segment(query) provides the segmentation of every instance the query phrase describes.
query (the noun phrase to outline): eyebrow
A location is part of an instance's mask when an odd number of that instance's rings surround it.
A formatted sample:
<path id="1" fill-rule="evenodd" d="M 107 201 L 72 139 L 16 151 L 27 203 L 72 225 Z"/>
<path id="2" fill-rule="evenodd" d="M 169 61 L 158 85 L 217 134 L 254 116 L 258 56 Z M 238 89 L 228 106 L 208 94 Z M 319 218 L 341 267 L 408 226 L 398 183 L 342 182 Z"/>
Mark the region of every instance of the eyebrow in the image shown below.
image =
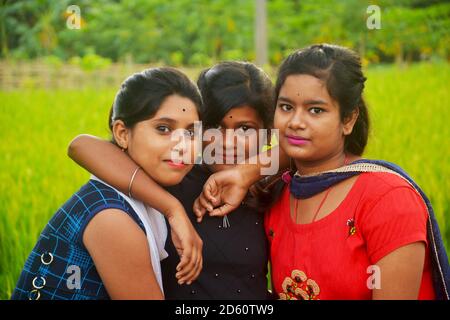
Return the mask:
<path id="1" fill-rule="evenodd" d="M 178 124 L 178 121 L 174 119 L 166 117 L 160 117 L 162 118 L 152 119 L 155 122 L 162 121 L 170 123 L 171 125 L 175 125 Z M 190 123 L 184 128 L 186 129 L 190 129 L 194 127 L 195 125 L 195 123 Z"/>
<path id="2" fill-rule="evenodd" d="M 283 96 L 279 96 L 277 100 L 277 101 L 281 101 L 286 102 L 291 104 L 295 104 L 293 101 L 288 98 Z"/>
<path id="3" fill-rule="evenodd" d="M 188 125 L 187 124 L 186 129 L 189 129 L 194 128 L 195 124 L 193 123 L 192 123 Z"/>
<path id="4" fill-rule="evenodd" d="M 260 127 L 259 126 L 255 121 L 251 120 L 242 120 L 244 121 L 240 121 L 234 124 L 234 127 L 238 127 L 244 125 L 251 125 L 256 127 Z M 219 125 L 224 126 L 224 124 L 223 120 L 221 121 L 220 121 Z"/>
<path id="5" fill-rule="evenodd" d="M 326 101 L 319 99 L 310 99 L 303 102 L 304 105 L 309 105 L 313 104 L 326 105 L 327 103 Z M 288 98 L 283 96 L 279 96 L 278 99 L 278 101 L 286 102 L 290 104 L 295 105 L 296 103 L 292 101 L 292 100 Z"/>
<path id="6" fill-rule="evenodd" d="M 236 124 L 236 126 L 247 125 L 252 125 L 257 127 L 258 125 L 257 123 L 251 120 L 246 120 L 248 121 L 241 121 Z"/>
<path id="7" fill-rule="evenodd" d="M 306 105 L 317 104 L 322 105 L 326 105 L 327 103 L 328 102 L 318 99 L 312 99 L 304 101 L 305 106 Z"/>
<path id="8" fill-rule="evenodd" d="M 174 124 L 178 122 L 177 120 L 171 118 L 165 117 L 160 117 L 162 118 L 151 119 L 155 122 L 162 121 L 168 122 L 172 124 Z"/>

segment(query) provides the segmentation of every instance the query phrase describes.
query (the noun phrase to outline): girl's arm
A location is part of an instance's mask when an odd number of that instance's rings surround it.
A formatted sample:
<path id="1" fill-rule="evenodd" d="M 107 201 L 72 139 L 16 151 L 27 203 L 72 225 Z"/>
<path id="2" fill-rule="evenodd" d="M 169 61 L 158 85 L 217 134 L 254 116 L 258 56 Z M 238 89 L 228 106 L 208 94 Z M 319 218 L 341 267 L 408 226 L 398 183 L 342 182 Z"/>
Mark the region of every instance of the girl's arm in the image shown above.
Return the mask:
<path id="1" fill-rule="evenodd" d="M 400 248 L 387 255 L 377 262 L 378 272 L 373 273 L 372 277 L 379 276 L 379 288 L 374 287 L 372 297 L 375 300 L 416 300 L 419 294 L 424 266 L 426 248 L 424 242 L 416 242 Z"/>
<path id="2" fill-rule="evenodd" d="M 128 215 L 122 211 L 117 209 L 107 209 L 97 214 L 88 224 L 83 235 L 83 242 L 90 254 L 93 260 L 99 274 L 111 299 L 118 300 L 138 299 L 141 300 L 160 300 L 164 298 L 153 270 L 147 239 L 144 233 Z"/>
<path id="3" fill-rule="evenodd" d="M 368 270 L 367 283 L 368 288 L 372 290 L 372 298 L 385 300 L 392 299 L 401 300 L 418 298 L 424 273 L 424 268 L 426 256 L 428 211 L 421 197 L 412 187 L 400 185 L 374 199 L 371 209 L 361 210 L 355 215 L 356 237 L 359 231 L 359 237 L 363 238 L 371 266 Z M 370 208 L 369 202 L 364 208 Z M 396 183 L 394 179 L 390 183 Z"/>
<path id="4" fill-rule="evenodd" d="M 181 260 L 177 267 L 177 277 L 180 283 L 190 283 L 197 278 L 202 268 L 202 241 L 193 227 L 181 203 L 174 197 L 155 182 L 143 171 L 139 170 L 134 178 L 132 189 L 133 197 L 142 201 L 164 214 L 170 224 L 172 232 L 172 239 L 177 250 L 181 257 Z M 70 144 L 68 150 L 68 156 L 85 169 L 127 195 L 131 177 L 137 167 L 136 163 L 116 146 L 109 142 L 90 135 L 78 135 Z"/>

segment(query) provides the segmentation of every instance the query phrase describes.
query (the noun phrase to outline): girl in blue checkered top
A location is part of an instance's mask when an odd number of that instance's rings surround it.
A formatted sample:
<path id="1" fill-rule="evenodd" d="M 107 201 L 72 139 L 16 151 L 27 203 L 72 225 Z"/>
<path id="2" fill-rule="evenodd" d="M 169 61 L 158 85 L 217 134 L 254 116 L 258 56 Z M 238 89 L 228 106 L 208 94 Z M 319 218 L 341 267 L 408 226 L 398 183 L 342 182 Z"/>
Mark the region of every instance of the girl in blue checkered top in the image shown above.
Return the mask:
<path id="1" fill-rule="evenodd" d="M 202 243 L 179 201 L 158 187 L 146 202 L 161 205 L 151 208 L 132 197 L 132 181 L 137 176 L 146 172 L 158 185 L 167 186 L 178 184 L 192 167 L 195 145 L 194 124 L 199 118 L 198 111 L 202 102 L 197 87 L 182 73 L 172 68 L 152 68 L 133 75 L 124 81 L 115 98 L 110 114 L 109 126 L 115 143 L 134 160 L 138 167 L 132 166 L 125 168 L 118 176 L 128 176 L 129 185 L 116 189 L 105 183 L 101 177 L 93 177 L 62 206 L 48 222 L 26 262 L 11 299 L 68 299 L 163 299 L 160 261 L 168 255 L 164 249 L 167 231 L 162 212 L 171 225 L 171 236 L 180 258 L 176 276 L 183 282 L 190 282 L 197 278 L 202 268 Z M 127 195 L 117 190 L 129 190 Z"/>

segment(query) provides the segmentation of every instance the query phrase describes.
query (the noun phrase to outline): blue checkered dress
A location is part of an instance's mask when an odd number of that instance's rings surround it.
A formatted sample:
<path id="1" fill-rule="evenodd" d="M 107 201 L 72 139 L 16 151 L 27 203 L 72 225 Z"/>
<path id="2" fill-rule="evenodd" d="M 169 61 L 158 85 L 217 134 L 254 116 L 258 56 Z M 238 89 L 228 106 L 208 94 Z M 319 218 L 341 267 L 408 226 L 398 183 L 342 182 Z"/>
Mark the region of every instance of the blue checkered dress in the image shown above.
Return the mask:
<path id="1" fill-rule="evenodd" d="M 83 232 L 90 220 L 100 211 L 111 208 L 120 209 L 129 215 L 141 228 L 145 232 L 143 224 L 132 208 L 118 192 L 98 181 L 90 180 L 67 201 L 56 213 L 47 224 L 26 262 L 11 298 L 20 300 L 27 299 L 52 299 L 69 300 L 110 299 L 92 259 L 82 241 Z M 79 286 L 76 285 L 77 274 L 80 281 Z"/>

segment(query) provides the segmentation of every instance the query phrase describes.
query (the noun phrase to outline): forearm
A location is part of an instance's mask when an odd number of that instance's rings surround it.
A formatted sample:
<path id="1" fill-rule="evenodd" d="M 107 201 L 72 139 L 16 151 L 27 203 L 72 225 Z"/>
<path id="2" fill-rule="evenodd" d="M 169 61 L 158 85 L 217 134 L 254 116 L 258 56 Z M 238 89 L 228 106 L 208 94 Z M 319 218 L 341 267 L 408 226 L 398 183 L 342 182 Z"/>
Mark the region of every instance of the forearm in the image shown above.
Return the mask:
<path id="1" fill-rule="evenodd" d="M 69 157 L 82 167 L 99 178 L 126 194 L 128 194 L 129 190 L 130 179 L 138 166 L 126 153 L 121 151 L 120 148 L 109 142 L 93 136 L 85 135 L 79 135 L 70 144 L 68 150 Z M 132 187 L 132 193 L 133 197 L 146 203 L 159 211 L 168 217 L 176 211 L 182 206 L 179 201 L 150 178 L 143 170 L 139 170 L 134 179 Z"/>

